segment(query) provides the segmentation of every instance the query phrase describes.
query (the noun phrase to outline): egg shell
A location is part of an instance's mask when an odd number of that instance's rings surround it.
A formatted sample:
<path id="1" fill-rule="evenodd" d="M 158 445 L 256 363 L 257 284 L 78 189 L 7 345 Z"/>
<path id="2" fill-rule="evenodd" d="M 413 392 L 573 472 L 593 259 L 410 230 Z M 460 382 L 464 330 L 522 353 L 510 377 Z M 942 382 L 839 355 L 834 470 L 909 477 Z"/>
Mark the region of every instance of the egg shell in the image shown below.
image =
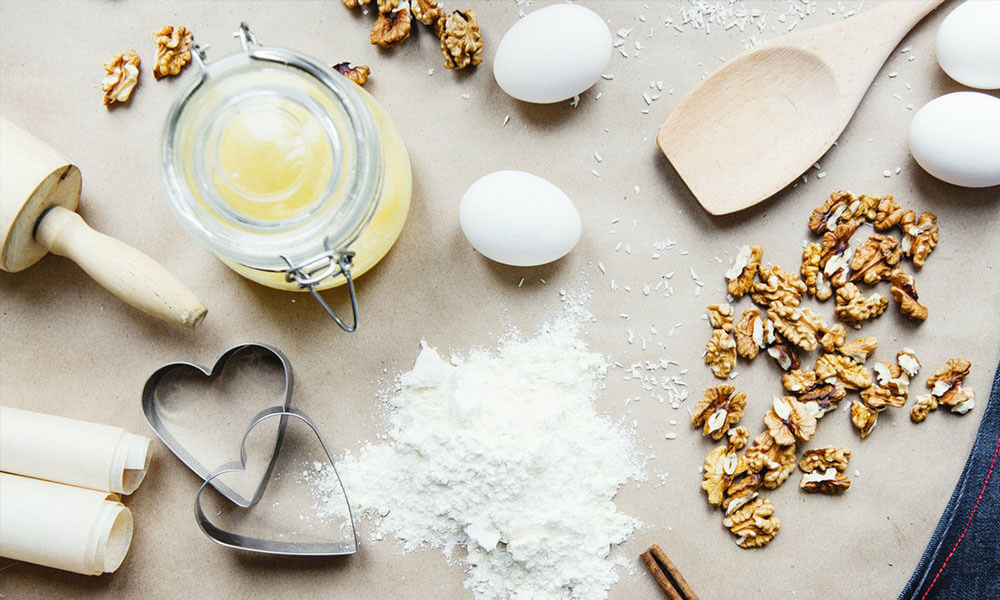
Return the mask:
<path id="1" fill-rule="evenodd" d="M 466 191 L 460 203 L 459 218 L 462 230 L 474 248 L 489 259 L 512 266 L 535 266 L 548 263 L 565 256 L 578 243 L 582 228 L 580 216 L 569 197 L 555 185 L 545 179 L 526 172 L 506 170 L 491 173 L 475 181 Z"/>
<path id="2" fill-rule="evenodd" d="M 955 8 L 942 22 L 936 38 L 936 51 L 939 65 L 952 79 L 967 86 L 982 89 L 1000 89 L 1000 0 L 968 0 Z"/>
<path id="3" fill-rule="evenodd" d="M 508 94 L 520 100 L 535 103 L 552 103 L 569 99 L 591 87 L 598 79 L 609 63 L 612 50 L 611 32 L 603 19 L 589 8 L 573 4 L 556 4 L 536 10 L 522 18 L 507 31 L 498 45 L 493 64 L 494 76 L 500 87 Z"/>
<path id="4" fill-rule="evenodd" d="M 911 154 L 919 165 L 933 176 L 946 182 L 965 187 L 985 187 L 1000 185 L 1000 99 L 980 92 L 956 92 L 936 98 L 921 108 L 914 117 L 910 125 L 909 136 Z"/>

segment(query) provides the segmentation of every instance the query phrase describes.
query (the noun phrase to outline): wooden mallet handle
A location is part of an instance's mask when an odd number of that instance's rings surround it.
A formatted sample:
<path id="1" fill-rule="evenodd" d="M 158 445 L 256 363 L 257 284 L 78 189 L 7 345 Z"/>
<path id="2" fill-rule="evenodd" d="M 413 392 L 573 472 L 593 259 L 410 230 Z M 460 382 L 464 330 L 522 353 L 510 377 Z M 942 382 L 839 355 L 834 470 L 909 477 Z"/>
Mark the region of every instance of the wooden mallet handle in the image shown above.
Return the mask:
<path id="1" fill-rule="evenodd" d="M 48 210 L 38 223 L 35 239 L 53 253 L 71 259 L 102 286 L 129 304 L 146 313 L 173 323 L 193 328 L 205 317 L 206 307 L 168 270 L 145 254 L 118 240 L 91 229 L 77 213 L 60 206 L 55 206 Z"/>

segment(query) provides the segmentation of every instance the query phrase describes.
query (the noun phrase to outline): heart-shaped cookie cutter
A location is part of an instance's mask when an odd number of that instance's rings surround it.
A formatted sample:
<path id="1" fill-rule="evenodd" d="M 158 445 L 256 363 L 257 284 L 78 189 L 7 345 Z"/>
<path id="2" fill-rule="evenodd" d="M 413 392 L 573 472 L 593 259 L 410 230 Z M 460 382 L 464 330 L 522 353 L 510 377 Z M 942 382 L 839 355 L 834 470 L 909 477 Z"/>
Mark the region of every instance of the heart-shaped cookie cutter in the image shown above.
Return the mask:
<path id="1" fill-rule="evenodd" d="M 260 352 L 277 360 L 280 364 L 285 376 L 285 380 L 281 410 L 290 410 L 293 387 L 293 374 L 291 365 L 287 357 L 276 348 L 265 344 L 255 343 L 248 343 L 234 346 L 222 354 L 211 369 L 190 362 L 176 362 L 165 365 L 156 371 L 148 378 L 142 393 L 142 408 L 147 422 L 159 438 L 179 459 L 203 480 L 211 481 L 211 485 L 225 497 L 239 506 L 246 508 L 255 505 L 262 496 L 273 471 L 284 433 L 287 418 L 282 415 L 274 445 L 269 455 L 267 466 L 251 498 L 245 497 L 220 480 L 214 480 L 220 473 L 213 474 L 213 469 L 218 470 L 218 465 L 206 466 L 192 453 L 179 442 L 157 412 L 156 401 L 156 389 L 165 376 L 178 370 L 194 370 L 210 379 L 220 375 L 228 362 L 243 353 Z"/>
<path id="2" fill-rule="evenodd" d="M 341 479 L 332 456 L 317 428 L 304 412 L 297 409 L 277 406 L 265 409 L 255 416 L 244 434 L 240 451 L 240 461 L 225 464 L 207 478 L 198 491 L 195 501 L 195 517 L 199 526 L 208 537 L 221 545 L 236 549 L 260 553 L 297 556 L 333 556 L 355 554 L 358 549 L 358 539 L 352 511 Z M 260 423 L 275 417 L 282 419 L 282 429 L 288 417 L 302 421 L 313 431 L 327 458 L 343 494 L 352 531 L 351 541 L 343 542 L 289 542 L 246 536 L 225 530 L 212 523 L 203 509 L 201 501 L 202 495 L 208 485 L 212 485 L 215 478 L 226 473 L 244 471 L 247 459 L 246 442 L 253 431 Z"/>

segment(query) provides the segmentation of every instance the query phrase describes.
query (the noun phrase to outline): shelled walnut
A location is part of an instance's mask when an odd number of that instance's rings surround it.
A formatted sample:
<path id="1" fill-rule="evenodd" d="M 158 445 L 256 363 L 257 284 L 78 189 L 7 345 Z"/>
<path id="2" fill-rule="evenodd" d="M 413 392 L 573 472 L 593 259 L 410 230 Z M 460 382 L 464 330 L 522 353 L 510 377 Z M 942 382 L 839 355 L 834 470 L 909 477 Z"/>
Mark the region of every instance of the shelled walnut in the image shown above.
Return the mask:
<path id="1" fill-rule="evenodd" d="M 693 427 L 703 427 L 703 435 L 718 440 L 722 438 L 732 426 L 739 422 L 743 415 L 746 403 L 746 394 L 742 392 L 736 392 L 734 386 L 727 384 L 723 384 L 707 388 L 702 397 L 696 404 L 691 421 Z"/>
<path id="2" fill-rule="evenodd" d="M 792 346 L 779 334 L 775 333 L 773 342 L 767 349 L 767 353 L 776 361 L 782 370 L 787 371 L 798 369 L 801 363 Z"/>
<path id="3" fill-rule="evenodd" d="M 908 397 L 909 375 L 900 367 L 896 364 L 892 364 L 883 362 L 876 362 L 872 369 L 877 385 L 885 388 L 893 395 L 902 397 L 904 401 Z"/>
<path id="4" fill-rule="evenodd" d="M 858 338 L 842 344 L 837 348 L 837 352 L 849 358 L 858 363 L 864 363 L 874 353 L 878 346 L 878 339 L 872 335 L 864 338 Z"/>
<path id="5" fill-rule="evenodd" d="M 762 259 L 762 247 L 754 245 L 743 245 L 737 254 L 731 267 L 725 274 L 727 281 L 727 288 L 730 294 L 737 298 L 744 296 L 752 287 Z"/>
<path id="6" fill-rule="evenodd" d="M 380 11 L 370 31 L 370 43 L 385 48 L 391 48 L 397 46 L 406 40 L 411 32 L 411 15 L 409 9 L 405 7 L 398 7 L 384 12 Z"/>
<path id="7" fill-rule="evenodd" d="M 755 307 L 751 307 L 744 310 L 740 320 L 735 324 L 733 333 L 735 338 L 737 355 L 748 360 L 754 360 L 761 349 L 766 347 L 764 321 L 761 316 L 761 310 Z M 767 323 L 771 328 L 769 339 L 773 340 L 773 327 L 768 320 Z"/>
<path id="8" fill-rule="evenodd" d="M 830 326 L 824 331 L 823 335 L 820 339 L 820 345 L 824 351 L 831 353 L 845 343 L 846 337 L 846 328 L 840 324 L 835 324 Z"/>
<path id="9" fill-rule="evenodd" d="M 849 389 L 864 389 L 873 384 L 873 374 L 863 365 L 858 363 L 846 356 L 839 354 L 823 354 L 817 358 L 814 369 L 818 378 L 828 383 L 838 383 Z"/>
<path id="10" fill-rule="evenodd" d="M 722 523 L 734 534 L 738 536 L 737 544 L 744 548 L 759 548 L 770 542 L 779 531 L 781 522 L 774 514 L 773 504 L 767 499 L 758 497 L 725 517 Z"/>
<path id="11" fill-rule="evenodd" d="M 850 411 L 851 422 L 860 433 L 863 440 L 870 434 L 877 424 L 878 411 L 865 405 L 864 403 L 858 400 L 854 400 L 851 404 Z"/>
<path id="12" fill-rule="evenodd" d="M 721 329 L 726 332 L 732 332 L 734 320 L 733 313 L 733 309 L 731 305 L 726 302 L 721 304 L 714 304 L 706 306 L 709 321 L 713 328 L 717 329 Z"/>
<path id="13" fill-rule="evenodd" d="M 903 255 L 896 237 L 877 233 L 872 235 L 857 248 L 851 261 L 851 281 L 862 280 L 869 285 L 888 280 L 893 270 L 899 263 Z"/>
<path id="14" fill-rule="evenodd" d="M 866 299 L 854 283 L 848 283 L 837 290 L 834 312 L 838 319 L 858 329 L 864 321 L 877 317 L 884 313 L 888 305 L 888 299 L 884 296 L 877 293 Z"/>
<path id="15" fill-rule="evenodd" d="M 749 431 L 744 427 L 736 427 L 728 431 L 728 452 L 734 452 L 740 450 L 746 446 L 749 441 Z"/>
<path id="16" fill-rule="evenodd" d="M 925 321 L 929 313 L 927 307 L 919 303 L 918 298 L 918 294 L 915 288 L 913 277 L 902 270 L 897 268 L 890 274 L 891 287 L 890 291 L 894 300 L 899 306 L 900 312 L 911 319 Z"/>
<path id="17" fill-rule="evenodd" d="M 103 104 L 108 106 L 114 103 L 123 103 L 128 101 L 138 82 L 140 59 L 134 49 L 125 53 L 119 54 L 110 61 L 104 64 L 105 75 L 102 81 L 101 89 L 104 93 Z"/>
<path id="18" fill-rule="evenodd" d="M 783 374 L 781 377 L 782 384 L 786 390 L 795 394 L 800 395 L 814 388 L 819 382 L 814 371 L 796 369 Z"/>
<path id="19" fill-rule="evenodd" d="M 833 288 L 823 269 L 823 244 L 813 242 L 808 244 L 803 250 L 802 263 L 800 270 L 801 277 L 806 286 L 808 293 L 823 302 L 832 296 Z"/>
<path id="20" fill-rule="evenodd" d="M 930 412 L 937 410 L 939 404 L 936 398 L 929 394 L 918 396 L 914 405 L 911 410 L 911 420 L 917 424 L 925 420 Z"/>
<path id="21" fill-rule="evenodd" d="M 156 61 L 152 71 L 155 79 L 159 79 L 164 76 L 171 75 L 178 75 L 181 71 L 191 60 L 191 47 L 193 40 L 193 34 L 185 27 L 165 26 L 153 33 L 153 39 L 157 46 L 157 52 Z"/>
<path id="22" fill-rule="evenodd" d="M 732 482 L 728 487 L 724 498 L 721 505 L 726 515 L 730 515 L 737 510 L 758 497 L 758 490 L 762 485 L 763 481 L 760 475 L 756 473 L 748 473 L 739 479 Z"/>
<path id="23" fill-rule="evenodd" d="M 846 397 L 846 389 L 839 383 L 828 384 L 828 383 L 814 388 L 807 392 L 799 396 L 799 400 L 816 419 L 822 418 L 826 414 L 832 411 L 836 408 L 840 401 Z"/>
<path id="24" fill-rule="evenodd" d="M 761 474 L 763 486 L 774 490 L 785 482 L 795 468 L 796 463 L 795 450 L 795 445 L 779 445 L 769 431 L 765 430 L 756 436 L 744 454 L 746 460 L 748 472 Z"/>
<path id="25" fill-rule="evenodd" d="M 912 259 L 913 264 L 919 268 L 923 266 L 927 258 L 937 245 L 939 237 L 939 231 L 936 221 L 936 214 L 929 212 L 924 212 L 917 218 L 914 211 L 907 211 L 902 217 L 899 224 L 904 233 L 900 246 L 904 254 Z"/>
<path id="26" fill-rule="evenodd" d="M 876 231 L 886 231 L 897 225 L 900 221 L 904 213 L 904 211 L 896 201 L 892 195 L 887 195 L 879 200 L 877 207 L 876 215 L 873 221 L 873 225 Z"/>
<path id="27" fill-rule="evenodd" d="M 807 473 L 802 477 L 799 488 L 806 492 L 813 493 L 822 493 L 830 495 L 843 493 L 850 487 L 851 481 L 848 476 L 834 468 L 830 467 L 822 471 L 818 471 Z"/>
<path id="28" fill-rule="evenodd" d="M 819 264 L 825 277 L 835 289 L 848 283 L 850 272 L 850 265 L 853 259 L 855 250 L 849 242 L 857 227 L 857 223 L 853 222 L 841 224 L 831 231 L 824 233 L 821 242 L 822 253 Z"/>
<path id="29" fill-rule="evenodd" d="M 865 219 L 876 210 L 879 198 L 864 196 L 856 197 L 849 192 L 841 190 L 832 193 L 822 206 L 814 210 L 809 219 L 809 229 L 820 236 L 826 231 L 831 231 L 841 225 L 848 224 L 853 226 L 852 232 Z"/>
<path id="30" fill-rule="evenodd" d="M 961 383 L 971 370 L 971 362 L 961 358 L 947 360 L 945 364 L 941 366 L 927 379 L 926 384 L 931 391 L 931 395 L 938 399 L 940 403 L 949 406 L 954 406 L 964 401 L 960 396 Z"/>
<path id="31" fill-rule="evenodd" d="M 775 396 L 772 400 L 772 408 L 764 415 L 764 423 L 770 432 L 776 443 L 780 445 L 791 445 L 798 441 L 807 442 L 815 432 L 817 423 L 816 418 L 810 414 L 803 404 L 791 396 L 779 397 Z"/>
<path id="32" fill-rule="evenodd" d="M 710 365 L 712 372 L 716 377 L 724 379 L 728 377 L 736 361 L 736 344 L 732 337 L 722 329 L 714 329 L 711 337 L 706 345 L 705 363 Z"/>
<path id="33" fill-rule="evenodd" d="M 903 406 L 907 399 L 905 395 L 897 394 L 887 388 L 880 385 L 873 385 L 860 392 L 861 399 L 866 406 L 877 411 L 883 410 L 889 407 L 893 407 L 898 408 Z"/>
<path id="34" fill-rule="evenodd" d="M 703 470 L 703 480 L 701 486 L 706 493 L 708 502 L 713 506 L 719 506 L 723 501 L 725 493 L 732 481 L 746 472 L 747 466 L 745 456 L 727 452 L 727 446 L 721 446 L 712 450 L 706 458 Z"/>
<path id="35" fill-rule="evenodd" d="M 803 294 L 807 293 L 807 288 L 797 274 L 782 270 L 778 265 L 767 267 L 759 267 L 758 272 L 759 281 L 755 282 L 750 292 L 752 300 L 760 306 L 769 306 L 775 302 L 780 302 L 786 306 L 795 307 L 799 305 Z"/>
<path id="36" fill-rule="evenodd" d="M 801 471 L 808 473 L 819 470 L 824 470 L 831 468 L 842 472 L 846 470 L 851 454 L 850 450 L 846 448 L 831 446 L 826 446 L 805 451 L 798 465 Z"/>
<path id="37" fill-rule="evenodd" d="M 767 312 L 768 318 L 773 323 L 776 330 L 786 339 L 805 351 L 811 351 L 818 348 L 820 332 L 826 329 L 826 325 L 821 317 L 808 308 L 789 307 L 780 302 L 773 302 Z"/>
<path id="38" fill-rule="evenodd" d="M 334 70 L 343 75 L 355 83 L 360 86 L 365 84 L 371 72 L 370 68 L 366 65 L 359 65 L 355 66 L 348 62 L 342 62 L 331 66 Z"/>
<path id="39" fill-rule="evenodd" d="M 425 25 L 434 25 L 436 21 L 444 16 L 445 12 L 440 6 L 437 0 L 410 0 L 410 7 L 414 18 Z"/>
<path id="40" fill-rule="evenodd" d="M 483 51 L 483 45 L 475 11 L 471 10 L 456 10 L 451 13 L 438 19 L 434 25 L 436 33 L 440 40 L 440 46 L 446 69 L 462 69 L 470 65 L 475 66 L 481 64 Z"/>
<path id="41" fill-rule="evenodd" d="M 897 363 L 903 371 L 907 373 L 908 376 L 915 377 L 918 373 L 921 367 L 921 364 L 917 358 L 914 351 L 907 347 L 903 347 L 905 348 L 897 353 Z"/>

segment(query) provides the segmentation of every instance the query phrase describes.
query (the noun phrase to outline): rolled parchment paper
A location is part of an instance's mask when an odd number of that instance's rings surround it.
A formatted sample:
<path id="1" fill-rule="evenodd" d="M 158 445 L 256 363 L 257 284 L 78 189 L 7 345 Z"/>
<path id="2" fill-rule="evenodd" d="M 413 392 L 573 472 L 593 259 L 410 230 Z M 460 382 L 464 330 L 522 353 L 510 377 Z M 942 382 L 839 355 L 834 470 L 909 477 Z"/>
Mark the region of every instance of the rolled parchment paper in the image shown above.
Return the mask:
<path id="1" fill-rule="evenodd" d="M 0 556 L 87 575 L 96 575 L 117 570 L 124 559 L 132 540 L 133 522 L 130 510 L 119 502 L 116 494 L 92 490 L 4 473 L 0 475 Z"/>
<path id="2" fill-rule="evenodd" d="M 126 494 L 134 492 L 144 478 L 151 456 L 151 440 L 144 436 L 130 433 L 121 428 L 0 406 L 0 471 L 98 490 Z"/>

